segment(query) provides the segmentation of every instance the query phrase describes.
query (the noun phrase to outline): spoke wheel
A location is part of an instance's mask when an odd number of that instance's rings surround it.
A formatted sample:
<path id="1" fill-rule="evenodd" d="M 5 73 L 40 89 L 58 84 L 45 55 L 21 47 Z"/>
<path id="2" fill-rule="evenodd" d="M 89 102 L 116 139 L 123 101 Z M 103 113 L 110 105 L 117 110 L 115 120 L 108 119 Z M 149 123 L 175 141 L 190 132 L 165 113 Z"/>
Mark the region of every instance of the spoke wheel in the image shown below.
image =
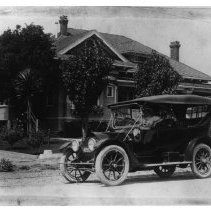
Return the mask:
<path id="1" fill-rule="evenodd" d="M 154 170 L 157 175 L 161 178 L 167 178 L 173 175 L 174 172 L 176 168 L 176 166 L 157 166 L 159 167 L 155 167 Z"/>
<path id="2" fill-rule="evenodd" d="M 85 170 L 85 168 L 83 168 L 72 163 L 80 162 L 79 158 L 78 158 L 77 154 L 72 151 L 68 151 L 68 152 L 64 154 L 61 158 L 60 163 L 60 171 L 63 176 L 67 181 L 72 182 L 82 182 L 86 181 L 89 176 L 90 176 L 91 172 Z"/>
<path id="3" fill-rule="evenodd" d="M 96 168 L 96 173 L 102 183 L 106 185 L 118 185 L 122 183 L 126 178 L 129 170 L 129 160 L 127 154 L 123 148 L 116 145 L 111 145 L 106 147 L 98 154 L 98 155 L 96 159 L 95 170 Z"/>
<path id="4" fill-rule="evenodd" d="M 193 160 L 191 167 L 194 174 L 199 178 L 205 178 L 210 176 L 211 174 L 211 150 L 209 146 L 205 144 L 198 144 L 194 149 L 193 153 L 193 157 L 192 162 Z"/>

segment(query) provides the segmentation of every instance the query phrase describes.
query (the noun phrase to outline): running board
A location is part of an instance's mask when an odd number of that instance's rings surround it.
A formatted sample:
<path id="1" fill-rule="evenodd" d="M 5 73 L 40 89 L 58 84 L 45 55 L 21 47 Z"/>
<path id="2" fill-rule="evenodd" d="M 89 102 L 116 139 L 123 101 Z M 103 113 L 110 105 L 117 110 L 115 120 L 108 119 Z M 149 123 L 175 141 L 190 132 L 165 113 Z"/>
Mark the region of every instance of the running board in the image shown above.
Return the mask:
<path id="1" fill-rule="evenodd" d="M 150 164 L 140 164 L 141 167 L 152 167 L 159 166 L 174 165 L 180 165 L 189 164 L 193 162 L 191 161 L 184 161 L 182 162 L 168 162 L 164 163 Z"/>
<path id="2" fill-rule="evenodd" d="M 85 162 L 83 163 L 79 162 L 81 163 L 73 162 L 75 163 L 64 163 L 67 165 L 77 165 L 75 166 L 81 165 L 94 166 L 94 163 Z M 60 164 L 62 164 L 61 162 Z"/>

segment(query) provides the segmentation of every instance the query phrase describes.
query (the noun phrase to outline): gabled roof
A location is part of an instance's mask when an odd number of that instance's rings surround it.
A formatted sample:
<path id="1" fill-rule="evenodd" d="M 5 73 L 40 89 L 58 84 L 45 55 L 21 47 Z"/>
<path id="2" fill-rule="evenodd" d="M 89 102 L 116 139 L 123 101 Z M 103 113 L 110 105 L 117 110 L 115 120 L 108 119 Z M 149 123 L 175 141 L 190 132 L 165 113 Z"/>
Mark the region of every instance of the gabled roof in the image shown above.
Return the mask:
<path id="1" fill-rule="evenodd" d="M 111 34 L 98 32 L 101 36 L 113 46 L 118 52 L 123 53 L 130 52 L 134 52 L 144 54 L 150 54 L 152 51 L 152 49 L 138 42 L 124 36 L 120 35 Z M 72 34 L 74 36 L 79 36 L 80 34 L 88 32 L 90 30 L 86 30 L 78 29 L 68 28 L 68 33 Z"/>
<path id="2" fill-rule="evenodd" d="M 60 49 L 59 51 L 57 47 L 56 47 L 58 54 L 63 54 L 67 53 L 67 52 L 75 47 L 79 44 L 86 40 L 94 35 L 101 39 L 108 48 L 118 57 L 119 57 L 120 60 L 124 62 L 129 62 L 128 60 L 117 51 L 116 50 L 110 43 L 106 41 L 102 35 L 95 30 L 90 30 L 92 31 L 86 31 L 76 35 L 72 36 L 68 36 L 61 38 L 58 40 L 62 46 L 64 46 L 65 47 L 61 48 Z M 57 46 L 60 44 L 56 41 L 55 44 Z M 64 43 L 66 43 L 66 47 L 65 45 Z"/>
<path id="3" fill-rule="evenodd" d="M 211 77 L 208 75 L 187 65 L 181 62 L 179 62 L 175 60 L 168 57 L 169 61 L 171 65 L 183 78 L 192 79 L 211 81 Z"/>
<path id="4" fill-rule="evenodd" d="M 87 30 L 68 28 L 68 32 L 71 36 L 60 36 L 55 43 L 56 51 L 59 56 L 59 54 L 63 54 L 82 41 L 91 36 L 94 34 L 101 38 L 108 47 L 123 61 L 122 64 L 125 63 L 124 65 L 131 64 L 129 65 L 133 64 L 127 60 L 122 54 L 127 53 L 136 53 L 145 55 L 149 55 L 151 53 L 153 49 L 142 44 L 136 41 L 121 35 L 117 35 L 97 32 L 96 30 Z M 166 56 L 169 60 L 170 63 L 174 69 L 175 70 L 184 78 L 190 79 L 207 81 L 211 81 L 211 76 L 210 76 L 191 67 L 185 64 L 172 59 L 170 57 Z"/>
<path id="5" fill-rule="evenodd" d="M 62 36 L 64 35 L 59 36 L 59 37 L 54 44 L 55 44 L 56 50 L 57 54 L 58 53 L 62 50 L 66 48 L 68 46 L 74 43 L 79 40 L 85 36 L 90 32 L 88 31 L 84 31 L 86 32 L 81 33 L 76 36 Z"/>

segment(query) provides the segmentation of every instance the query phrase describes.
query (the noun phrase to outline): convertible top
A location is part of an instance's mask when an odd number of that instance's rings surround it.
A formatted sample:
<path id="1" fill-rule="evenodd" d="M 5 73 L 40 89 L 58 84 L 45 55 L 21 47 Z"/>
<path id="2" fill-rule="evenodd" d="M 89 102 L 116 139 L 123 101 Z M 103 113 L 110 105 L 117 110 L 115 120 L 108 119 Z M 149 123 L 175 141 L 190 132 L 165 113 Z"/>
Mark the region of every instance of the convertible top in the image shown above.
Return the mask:
<path id="1" fill-rule="evenodd" d="M 131 100 L 120 102 L 115 104 L 111 104 L 107 106 L 110 108 L 112 108 L 126 105 L 150 103 L 159 104 L 173 104 L 192 105 L 211 105 L 211 98 L 199 96 L 197 95 L 155 95 L 157 96 L 152 96 L 139 98 Z"/>

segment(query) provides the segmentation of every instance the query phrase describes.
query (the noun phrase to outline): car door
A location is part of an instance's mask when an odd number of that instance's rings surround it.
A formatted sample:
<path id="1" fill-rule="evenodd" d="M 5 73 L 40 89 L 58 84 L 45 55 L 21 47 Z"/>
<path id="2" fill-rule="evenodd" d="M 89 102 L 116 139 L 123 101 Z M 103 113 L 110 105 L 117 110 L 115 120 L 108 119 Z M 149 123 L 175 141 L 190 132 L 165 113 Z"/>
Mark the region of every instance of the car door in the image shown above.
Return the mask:
<path id="1" fill-rule="evenodd" d="M 177 152 L 178 148 L 181 148 L 179 147 L 187 142 L 188 142 L 189 130 L 186 124 L 184 123 L 176 123 L 173 125 L 167 123 L 163 126 L 161 126 L 157 128 L 157 132 L 156 147 L 163 150 L 164 151 L 168 151 Z"/>

